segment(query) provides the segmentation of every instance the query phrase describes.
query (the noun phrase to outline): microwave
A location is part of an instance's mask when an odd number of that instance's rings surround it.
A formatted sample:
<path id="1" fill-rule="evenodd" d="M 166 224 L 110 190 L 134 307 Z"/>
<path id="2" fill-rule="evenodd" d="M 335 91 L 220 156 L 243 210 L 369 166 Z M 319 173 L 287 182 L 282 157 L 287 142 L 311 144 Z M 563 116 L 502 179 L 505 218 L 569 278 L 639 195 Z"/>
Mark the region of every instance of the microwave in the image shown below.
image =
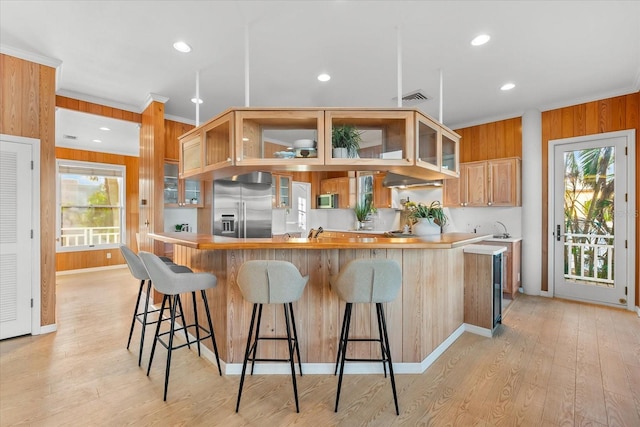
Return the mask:
<path id="1" fill-rule="evenodd" d="M 337 208 L 339 207 L 338 202 L 338 194 L 321 194 L 317 196 L 317 203 L 316 207 L 319 209 Z"/>

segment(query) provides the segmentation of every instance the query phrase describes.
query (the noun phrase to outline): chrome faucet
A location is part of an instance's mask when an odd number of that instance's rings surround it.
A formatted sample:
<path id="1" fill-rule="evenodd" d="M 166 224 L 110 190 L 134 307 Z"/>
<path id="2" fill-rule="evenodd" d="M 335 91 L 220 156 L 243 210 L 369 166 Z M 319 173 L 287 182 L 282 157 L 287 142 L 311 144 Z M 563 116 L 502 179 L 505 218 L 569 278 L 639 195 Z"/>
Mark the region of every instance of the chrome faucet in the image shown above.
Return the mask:
<path id="1" fill-rule="evenodd" d="M 504 228 L 503 238 L 508 238 L 510 237 L 510 233 L 509 235 L 507 228 L 502 222 L 498 221 L 495 222 L 500 225 Z"/>

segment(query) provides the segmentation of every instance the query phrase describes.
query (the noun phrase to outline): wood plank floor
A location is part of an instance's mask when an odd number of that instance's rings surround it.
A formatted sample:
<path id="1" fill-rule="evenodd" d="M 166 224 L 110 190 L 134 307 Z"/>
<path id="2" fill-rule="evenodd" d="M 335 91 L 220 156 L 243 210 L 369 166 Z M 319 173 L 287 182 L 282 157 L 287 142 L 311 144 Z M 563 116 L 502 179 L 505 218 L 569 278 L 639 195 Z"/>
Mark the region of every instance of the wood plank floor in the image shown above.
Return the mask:
<path id="1" fill-rule="evenodd" d="M 125 350 L 129 324 L 138 285 L 126 268 L 104 272 L 59 276 L 57 288 L 58 331 L 47 335 L 21 337 L 0 342 L 0 425 L 222 425 L 226 426 L 307 425 L 319 426 L 350 425 L 385 426 L 399 425 L 466 426 L 640 426 L 640 318 L 632 312 L 538 297 L 521 296 L 512 303 L 496 337 L 490 339 L 465 333 L 422 375 L 396 375 L 401 415 L 396 417 L 389 382 L 380 375 L 346 375 L 338 414 L 333 411 L 337 378 L 329 375 L 306 375 L 298 379 L 301 413 L 296 415 L 290 379 L 287 375 L 248 376 L 239 415 L 234 412 L 239 376 L 219 377 L 216 367 L 187 348 L 174 352 L 167 403 L 162 401 L 165 350 L 159 347 L 150 378 L 145 375 L 148 345 L 142 369 L 137 366 L 138 325 L 131 351 Z"/>

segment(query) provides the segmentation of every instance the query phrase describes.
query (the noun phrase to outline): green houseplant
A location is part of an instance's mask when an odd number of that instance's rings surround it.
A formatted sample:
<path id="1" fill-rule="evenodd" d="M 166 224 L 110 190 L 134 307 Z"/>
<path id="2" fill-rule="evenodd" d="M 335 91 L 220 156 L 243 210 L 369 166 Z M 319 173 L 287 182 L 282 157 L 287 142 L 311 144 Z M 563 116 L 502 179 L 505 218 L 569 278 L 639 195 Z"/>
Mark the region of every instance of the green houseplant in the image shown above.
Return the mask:
<path id="1" fill-rule="evenodd" d="M 408 202 L 405 206 L 410 211 L 409 215 L 414 223 L 413 229 L 413 233 L 417 235 L 439 234 L 441 231 L 443 226 L 447 224 L 448 219 L 440 202 L 439 201 L 435 201 L 428 205 L 421 203 Z"/>
<path id="2" fill-rule="evenodd" d="M 371 213 L 372 209 L 371 203 L 368 200 L 363 203 L 357 203 L 354 209 L 354 212 L 356 216 L 357 221 L 358 221 L 357 225 L 357 229 L 361 229 L 365 227 L 363 223 L 367 220 L 368 215 Z"/>
<path id="3" fill-rule="evenodd" d="M 332 132 L 332 137 L 333 157 L 346 157 L 353 158 L 357 157 L 358 151 L 360 147 L 359 145 L 362 140 L 361 133 L 355 125 L 344 125 L 333 127 Z M 346 156 L 335 155 L 340 151 L 345 151 L 335 149 L 346 149 L 347 154 Z"/>

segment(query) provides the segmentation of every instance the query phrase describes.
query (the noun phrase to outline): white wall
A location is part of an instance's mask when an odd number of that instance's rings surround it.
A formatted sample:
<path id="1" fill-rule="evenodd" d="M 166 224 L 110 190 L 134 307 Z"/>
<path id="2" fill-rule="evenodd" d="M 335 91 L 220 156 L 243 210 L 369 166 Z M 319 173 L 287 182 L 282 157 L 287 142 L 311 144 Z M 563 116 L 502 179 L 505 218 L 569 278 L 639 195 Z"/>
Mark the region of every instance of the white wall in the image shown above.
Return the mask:
<path id="1" fill-rule="evenodd" d="M 175 231 L 175 224 L 187 224 L 191 227 L 191 232 L 197 233 L 197 208 L 164 208 L 164 232 L 170 232 Z"/>

